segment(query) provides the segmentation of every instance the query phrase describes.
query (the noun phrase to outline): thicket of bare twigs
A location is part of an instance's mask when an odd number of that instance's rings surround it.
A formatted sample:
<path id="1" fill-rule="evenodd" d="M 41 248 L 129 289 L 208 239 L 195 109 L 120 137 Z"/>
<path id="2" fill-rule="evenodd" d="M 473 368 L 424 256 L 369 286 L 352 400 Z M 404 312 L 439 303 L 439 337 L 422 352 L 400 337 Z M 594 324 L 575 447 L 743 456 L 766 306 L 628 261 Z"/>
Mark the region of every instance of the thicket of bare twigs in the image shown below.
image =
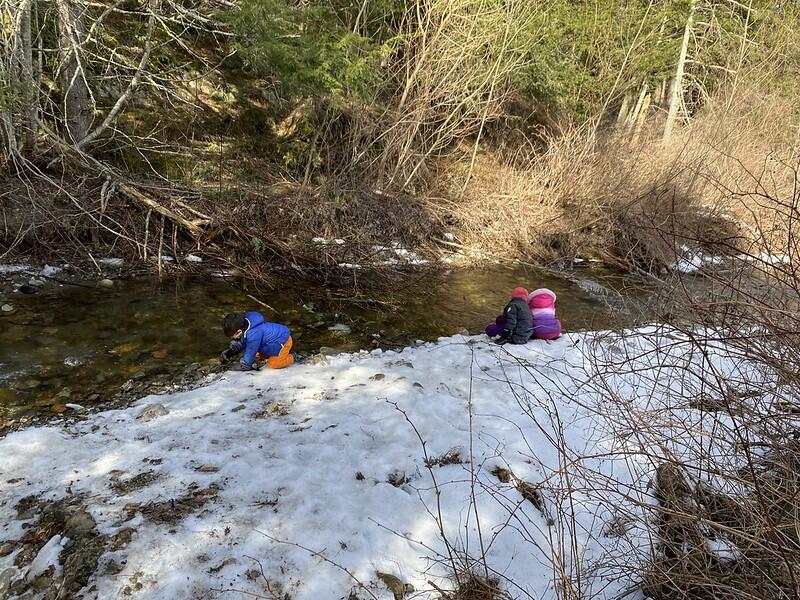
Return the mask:
<path id="1" fill-rule="evenodd" d="M 538 385 L 523 389 L 512 374 L 508 381 L 522 412 L 532 418 L 536 439 L 525 440 L 531 453 L 496 457 L 501 463 L 528 462 L 539 481 L 524 481 L 510 467 L 490 470 L 471 446 L 488 442 L 470 428 L 470 447 L 464 467 L 472 487 L 469 512 L 478 528 L 478 541 L 448 540 L 438 502 L 445 490 L 438 485 L 435 472 L 429 469 L 438 505 L 426 507 L 438 525 L 448 553 L 435 558 L 453 572 L 453 590 L 440 597 L 471 598 L 531 597 L 524 587 L 505 577 L 482 542 L 477 497 L 494 497 L 508 527 L 516 528 L 531 544 L 528 560 L 550 561 L 556 597 L 573 600 L 608 597 L 607 586 L 621 580 L 630 583 L 621 596 L 634 593 L 656 600 L 731 598 L 769 600 L 800 597 L 800 286 L 798 279 L 800 240 L 795 233 L 800 220 L 800 159 L 772 157 L 759 168 L 726 180 L 709 178 L 708 183 L 731 213 L 744 216 L 762 211 L 770 216 L 770 227 L 723 239 L 677 229 L 668 221 L 650 227 L 673 252 L 671 262 L 686 261 L 685 244 L 695 249 L 692 273 L 678 271 L 664 277 L 648 308 L 658 324 L 642 330 L 620 330 L 594 334 L 583 342 L 582 361 L 530 364 L 521 359 L 509 370 L 524 369 Z M 565 433 L 577 423 L 586 430 L 578 439 Z M 434 464 L 425 453 L 426 440 L 420 439 L 426 465 Z M 586 522 L 586 507 L 593 507 L 591 522 Z M 471 391 L 467 409 L 472 418 Z M 480 386 L 481 374 L 472 383 Z"/>

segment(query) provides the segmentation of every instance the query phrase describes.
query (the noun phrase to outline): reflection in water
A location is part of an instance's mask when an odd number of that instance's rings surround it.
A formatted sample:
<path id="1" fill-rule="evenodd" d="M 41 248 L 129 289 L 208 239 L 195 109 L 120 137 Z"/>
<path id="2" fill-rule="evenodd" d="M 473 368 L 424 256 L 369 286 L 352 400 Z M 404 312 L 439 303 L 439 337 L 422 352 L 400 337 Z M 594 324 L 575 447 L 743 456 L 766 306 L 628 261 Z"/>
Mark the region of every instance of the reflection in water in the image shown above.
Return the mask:
<path id="1" fill-rule="evenodd" d="M 310 353 L 325 347 L 337 350 L 401 346 L 417 339 L 430 340 L 464 330 L 477 334 L 501 310 L 514 286 L 549 287 L 558 294 L 557 311 L 566 331 L 601 329 L 617 324 L 621 305 L 609 306 L 587 287 L 522 267 L 508 268 L 496 266 L 490 269 L 460 270 L 441 276 L 410 274 L 388 291 L 373 294 L 370 302 L 353 303 L 346 292 L 307 285 L 296 285 L 256 295 L 274 311 L 258 305 L 244 292 L 221 282 L 182 279 L 162 282 L 147 279 L 122 282 L 112 289 L 61 288 L 37 295 L 15 297 L 16 312 L 0 318 L 0 415 L 46 409 L 53 404 L 71 402 L 87 403 L 113 392 L 128 379 L 170 379 L 170 375 L 183 370 L 187 364 L 212 359 L 227 345 L 220 328 L 221 318 L 225 313 L 253 309 L 262 311 L 267 319 L 285 323 L 291 328 L 297 352 Z M 616 277 L 604 285 L 622 285 L 622 279 Z"/>

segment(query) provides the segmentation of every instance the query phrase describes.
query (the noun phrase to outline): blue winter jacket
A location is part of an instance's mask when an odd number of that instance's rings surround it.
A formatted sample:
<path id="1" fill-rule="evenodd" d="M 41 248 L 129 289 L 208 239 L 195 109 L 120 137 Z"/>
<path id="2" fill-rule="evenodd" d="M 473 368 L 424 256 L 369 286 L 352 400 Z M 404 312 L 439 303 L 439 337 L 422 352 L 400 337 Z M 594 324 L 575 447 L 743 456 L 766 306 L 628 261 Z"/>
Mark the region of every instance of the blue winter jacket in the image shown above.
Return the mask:
<path id="1" fill-rule="evenodd" d="M 289 329 L 283 325 L 265 321 L 264 316 L 257 311 L 246 312 L 244 317 L 245 321 L 242 337 L 231 344 L 231 348 L 236 352 L 244 350 L 244 355 L 240 361 L 249 367 L 256 360 L 256 352 L 266 356 L 273 356 L 278 355 L 291 334 Z"/>

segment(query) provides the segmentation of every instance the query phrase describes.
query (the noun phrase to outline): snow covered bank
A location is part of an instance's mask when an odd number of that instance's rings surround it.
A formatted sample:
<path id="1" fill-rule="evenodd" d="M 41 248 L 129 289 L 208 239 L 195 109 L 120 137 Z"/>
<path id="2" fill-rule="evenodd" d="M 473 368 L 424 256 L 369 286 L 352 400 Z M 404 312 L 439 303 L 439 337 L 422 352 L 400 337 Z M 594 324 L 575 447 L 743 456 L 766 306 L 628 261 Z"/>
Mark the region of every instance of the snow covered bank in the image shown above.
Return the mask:
<path id="1" fill-rule="evenodd" d="M 709 413 L 674 405 L 672 394 L 697 384 L 687 365 L 710 360 L 688 354 L 680 336 L 652 328 L 632 336 L 566 335 L 556 342 L 498 347 L 478 338 L 455 337 L 401 351 L 341 355 L 280 371 L 229 374 L 207 387 L 168 396 L 150 396 L 129 409 L 104 412 L 60 428 L 31 428 L 0 439 L 0 580 L 23 582 L 53 563 L 53 553 L 65 544 L 61 531 L 46 533 L 32 553 L 34 564 L 21 560 L 22 540 L 36 522 L 36 503 L 68 500 L 88 511 L 105 543 L 96 570 L 80 597 L 158 599 L 289 596 L 294 600 L 395 597 L 385 584 L 393 576 L 418 598 L 439 598 L 433 587 L 451 588 L 449 554 L 465 564 L 485 554 L 489 570 L 514 597 L 556 598 L 563 574 L 580 577 L 580 594 L 611 598 L 637 581 L 650 547 L 648 507 L 653 503 L 649 484 L 660 455 L 667 453 L 691 459 L 691 444 L 681 430 L 709 425 Z M 669 434 L 659 447 L 641 436 L 643 415 L 649 415 L 645 428 L 660 427 Z M 711 361 L 722 373 L 744 368 L 721 351 Z M 611 377 L 598 373 L 597 357 L 620 362 Z M 723 437 L 708 442 L 702 452 L 731 452 Z M 620 396 L 620 404 L 606 405 L 609 389 Z M 647 367 L 657 349 L 659 373 Z"/>

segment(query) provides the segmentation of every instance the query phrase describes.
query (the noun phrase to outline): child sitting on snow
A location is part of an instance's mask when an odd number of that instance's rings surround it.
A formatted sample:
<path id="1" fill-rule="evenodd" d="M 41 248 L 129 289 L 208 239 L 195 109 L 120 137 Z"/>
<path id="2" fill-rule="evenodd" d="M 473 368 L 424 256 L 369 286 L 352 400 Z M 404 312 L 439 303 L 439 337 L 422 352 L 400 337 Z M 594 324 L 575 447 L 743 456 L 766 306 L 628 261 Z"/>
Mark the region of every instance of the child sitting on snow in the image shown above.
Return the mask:
<path id="1" fill-rule="evenodd" d="M 549 289 L 545 288 L 541 288 L 532 292 L 528 297 L 528 304 L 532 313 L 533 325 L 533 338 L 548 340 L 557 339 L 561 334 L 561 322 L 556 318 L 555 303 L 557 297 L 555 293 Z"/>
<path id="2" fill-rule="evenodd" d="M 501 315 L 497 317 L 495 323 L 486 327 L 485 332 L 490 337 L 500 336 L 495 342 L 500 345 L 510 342 L 514 344 L 525 344 L 530 338 L 533 330 L 532 313 L 527 303 L 528 293 L 525 288 L 518 287 L 513 290 L 511 298 Z"/>
<path id="3" fill-rule="evenodd" d="M 294 358 L 290 353 L 292 345 L 291 331 L 284 325 L 269 322 L 258 312 L 253 311 L 243 314 L 227 314 L 223 320 L 223 330 L 225 335 L 232 340 L 230 347 L 220 355 L 220 363 L 225 363 L 244 350 L 243 358 L 230 370 L 244 371 L 259 368 L 258 360 L 266 359 L 267 366 L 274 369 L 284 368 L 293 364 Z"/>

